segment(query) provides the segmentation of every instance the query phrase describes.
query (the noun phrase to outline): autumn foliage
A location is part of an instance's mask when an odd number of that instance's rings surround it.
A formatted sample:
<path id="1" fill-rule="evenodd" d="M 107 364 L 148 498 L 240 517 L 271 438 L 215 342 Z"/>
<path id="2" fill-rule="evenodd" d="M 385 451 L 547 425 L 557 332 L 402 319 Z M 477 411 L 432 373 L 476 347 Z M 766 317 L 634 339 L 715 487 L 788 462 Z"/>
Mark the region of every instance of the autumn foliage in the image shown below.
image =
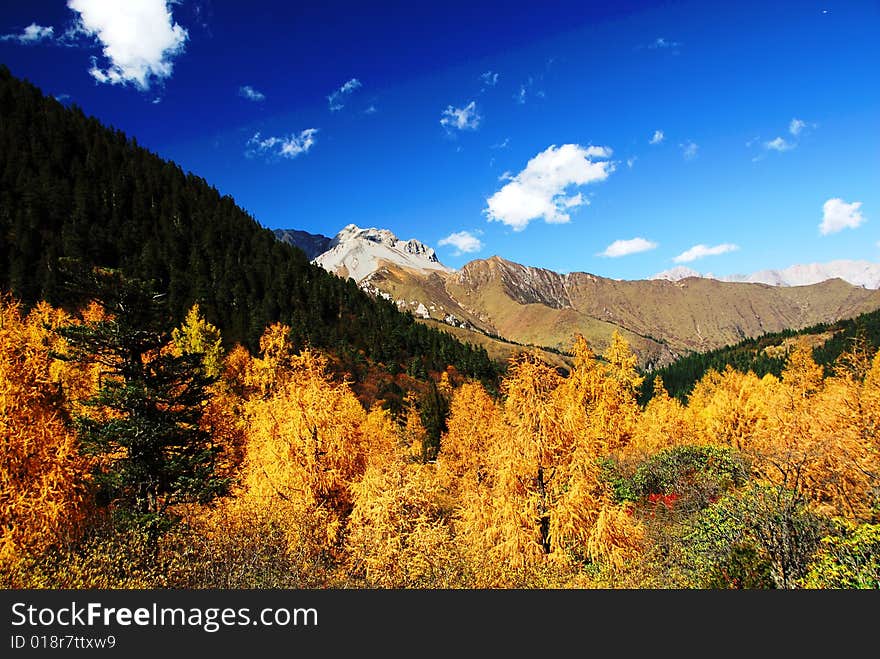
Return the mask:
<path id="1" fill-rule="evenodd" d="M 10 565 L 24 553 L 44 551 L 54 544 L 68 541 L 84 514 L 86 506 L 86 460 L 77 450 L 76 439 L 69 423 L 70 408 L 65 401 L 65 385 L 78 389 L 82 374 L 65 371 L 50 355 L 50 351 L 58 347 L 59 341 L 51 329 L 70 320 L 64 313 L 41 303 L 25 316 L 20 306 L 8 296 L 0 299 L 0 444 L 0 564 Z"/>
<path id="2" fill-rule="evenodd" d="M 349 383 L 333 375 L 328 356 L 312 349 L 294 350 L 290 328 L 277 323 L 265 328 L 257 355 L 240 346 L 224 351 L 219 331 L 194 307 L 166 349 L 174 354 L 200 354 L 202 368 L 218 378 L 200 410 L 200 426 L 220 452 L 216 470 L 233 483 L 227 495 L 209 504 L 185 503 L 175 509 L 180 523 L 148 551 L 131 532 L 112 528 L 90 476 L 94 466 L 81 450 L 73 420 L 102 381 L 101 365 L 56 360 L 66 347 L 54 327 L 102 321 L 100 311 L 90 307 L 76 318 L 42 303 L 26 313 L 8 296 L 0 304 L 0 425 L 2 472 L 0 561 L 5 585 L 15 587 L 296 587 L 461 588 L 552 587 L 825 587 L 830 584 L 871 584 L 877 573 L 873 556 L 880 513 L 880 358 L 855 346 L 827 377 L 806 348 L 793 349 L 781 378 L 727 370 L 707 373 L 685 404 L 668 396 L 659 378 L 647 406 L 636 402 L 642 380 L 626 342 L 616 334 L 605 353 L 597 356 L 581 336 L 574 341 L 572 370 L 564 374 L 526 354 L 512 359 L 497 395 L 475 381 L 434 374 L 435 387 L 406 395 L 402 409 L 362 405 Z"/>

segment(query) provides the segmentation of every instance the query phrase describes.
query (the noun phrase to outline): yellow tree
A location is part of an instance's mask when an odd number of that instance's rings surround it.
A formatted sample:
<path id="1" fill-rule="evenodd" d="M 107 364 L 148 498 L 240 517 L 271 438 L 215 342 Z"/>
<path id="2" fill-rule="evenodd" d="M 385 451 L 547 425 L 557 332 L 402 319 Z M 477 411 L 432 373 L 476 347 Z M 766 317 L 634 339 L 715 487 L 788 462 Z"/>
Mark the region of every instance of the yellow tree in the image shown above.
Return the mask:
<path id="1" fill-rule="evenodd" d="M 782 382 L 771 390 L 765 399 L 766 417 L 753 433 L 744 451 L 750 457 L 757 475 L 766 483 L 792 491 L 797 500 L 807 502 L 824 514 L 854 518 L 870 517 L 872 505 L 871 457 L 876 455 L 862 429 L 865 420 L 871 417 L 865 392 L 871 388 L 871 377 L 860 380 L 867 367 L 838 369 L 837 376 L 823 381 L 823 370 L 814 360 L 809 346 L 798 346 L 791 353 L 782 374 Z M 852 356 L 844 355 L 844 361 L 851 360 Z"/>
<path id="2" fill-rule="evenodd" d="M 396 458 L 383 465 L 371 464 L 354 488 L 354 506 L 349 520 L 346 544 L 348 551 L 348 565 L 353 575 L 365 579 L 370 587 L 395 588 L 445 588 L 459 585 L 461 578 L 461 561 L 449 521 L 451 510 L 434 473 L 433 466 L 411 461 L 405 453 L 398 452 Z"/>
<path id="3" fill-rule="evenodd" d="M 874 522 L 880 521 L 880 350 L 873 357 L 871 367 L 864 380 L 861 392 L 861 414 L 856 417 L 860 420 L 859 429 L 859 442 L 864 448 L 864 465 L 863 470 L 871 485 L 870 491 L 874 493 L 874 499 L 872 503 Z"/>
<path id="4" fill-rule="evenodd" d="M 0 563 L 10 569 L 24 553 L 40 553 L 75 530 L 84 513 L 87 463 L 77 451 L 75 437 L 68 424 L 69 413 L 61 396 L 61 385 L 66 376 L 50 355 L 50 349 L 58 349 L 60 340 L 51 329 L 73 321 L 65 314 L 42 302 L 23 320 L 19 303 L 6 296 L 0 299 L 0 530 Z"/>
<path id="5" fill-rule="evenodd" d="M 483 585 L 506 585 L 519 582 L 537 566 L 551 550 L 550 517 L 562 476 L 559 472 L 560 453 L 569 448 L 557 445 L 558 435 L 550 431 L 551 416 L 548 403 L 562 378 L 552 369 L 529 355 L 524 354 L 512 359 L 502 387 L 505 398 L 498 432 L 493 434 L 487 452 L 486 476 L 475 486 L 463 491 L 458 530 Z"/>
<path id="6" fill-rule="evenodd" d="M 643 379 L 636 370 L 637 359 L 620 333 L 615 331 L 602 359 L 598 359 L 582 335 L 576 336 L 573 348 L 573 369 L 560 390 L 565 400 L 558 405 L 568 432 L 586 433 L 591 443 L 591 450 L 598 453 L 617 453 L 631 441 L 639 411 L 636 396 L 639 387 Z"/>
<path id="7" fill-rule="evenodd" d="M 657 453 L 663 449 L 693 442 L 695 433 L 691 417 L 687 415 L 684 407 L 677 399 L 670 397 L 663 384 L 662 378 L 658 376 L 654 382 L 654 394 L 639 417 L 631 443 L 625 452 L 626 457 L 639 461 Z"/>
<path id="8" fill-rule="evenodd" d="M 505 432 L 501 428 L 501 410 L 479 382 L 469 382 L 460 386 L 452 395 L 446 434 L 443 438 L 437 462 L 438 477 L 446 488 L 455 493 L 465 490 L 472 490 L 482 485 L 488 477 L 488 452 Z"/>
<path id="9" fill-rule="evenodd" d="M 259 341 L 260 357 L 253 359 L 246 373 L 246 386 L 255 388 L 263 395 L 268 395 L 277 387 L 283 386 L 292 371 L 297 360 L 291 336 L 291 328 L 281 323 L 274 323 L 265 330 Z"/>
<path id="10" fill-rule="evenodd" d="M 626 341 L 616 329 L 610 343 L 604 354 L 605 362 L 602 369 L 602 387 L 600 396 L 589 412 L 594 434 L 605 440 L 610 451 L 615 452 L 620 450 L 628 444 L 634 432 L 635 424 L 639 412 L 636 396 L 643 379 L 636 370 L 637 359 Z"/>
<path id="11" fill-rule="evenodd" d="M 219 377 L 223 369 L 224 354 L 220 331 L 203 317 L 198 304 L 194 304 L 187 314 L 182 327 L 172 330 L 172 340 L 173 348 L 176 354 L 200 354 L 206 375 L 212 378 Z"/>
<path id="12" fill-rule="evenodd" d="M 227 357 L 224 352 L 220 330 L 203 317 L 198 304 L 194 304 L 189 310 L 181 327 L 173 329 L 168 349 L 175 355 L 190 354 L 200 355 L 205 375 L 217 381 L 210 387 L 210 396 L 204 408 L 200 426 L 211 435 L 213 442 L 223 448 L 218 458 L 217 472 L 225 476 L 231 476 L 243 460 L 245 427 L 243 410 L 242 387 L 244 376 L 235 372 L 236 366 L 246 373 L 251 364 L 250 354 L 240 345 Z"/>
<path id="13" fill-rule="evenodd" d="M 806 494 L 813 504 L 827 514 L 841 516 L 854 520 L 876 521 L 880 510 L 880 447 L 877 430 L 880 419 L 880 362 L 876 356 L 870 362 L 856 350 L 844 355 L 834 376 L 826 380 L 822 389 L 800 406 L 798 429 L 806 427 L 804 443 L 805 463 L 803 471 Z M 859 368 L 851 368 L 854 363 L 860 364 Z"/>
<path id="14" fill-rule="evenodd" d="M 729 366 L 721 374 L 711 368 L 696 385 L 688 401 L 687 411 L 692 420 L 698 443 L 721 446 L 730 446 L 739 450 L 748 451 L 757 434 L 767 423 L 779 391 L 780 381 L 770 374 L 759 379 L 753 372 L 742 373 Z"/>
<path id="15" fill-rule="evenodd" d="M 352 576 L 365 580 L 369 586 L 388 588 L 450 587 L 458 580 L 458 553 L 449 519 L 454 505 L 436 478 L 433 466 L 420 462 L 421 435 L 424 431 L 412 396 L 405 426 L 401 429 L 393 422 L 388 411 L 377 407 L 371 410 L 361 424 L 360 430 L 367 462 L 363 475 L 352 485 L 353 505 L 346 527 L 347 566 Z"/>
<path id="16" fill-rule="evenodd" d="M 600 476 L 599 461 L 621 452 L 628 445 L 640 415 L 634 394 L 642 379 L 635 370 L 636 361 L 625 340 L 616 331 L 603 361 L 599 361 L 582 336 L 576 337 L 573 349 L 574 360 L 572 372 L 556 390 L 553 402 L 556 431 L 571 448 L 570 459 L 563 466 L 564 479 L 551 524 L 551 536 L 556 544 L 556 560 L 591 561 L 605 563 L 616 569 L 623 565 L 623 557 L 632 558 L 641 551 L 643 534 L 627 505 L 615 504 L 609 488 Z"/>
<path id="17" fill-rule="evenodd" d="M 398 438 L 399 434 L 397 426 L 393 420 L 389 411 L 375 403 L 362 422 L 360 430 L 362 437 L 362 449 L 366 457 L 367 465 L 381 468 L 393 461 L 399 456 L 401 448 Z"/>
<path id="18" fill-rule="evenodd" d="M 427 433 L 422 422 L 418 407 L 418 395 L 410 390 L 405 397 L 403 403 L 404 413 L 401 431 L 401 442 L 408 450 L 411 457 L 424 463 L 427 461 L 426 450 Z"/>
<path id="19" fill-rule="evenodd" d="M 240 344 L 236 344 L 224 358 L 221 383 L 233 393 L 240 397 L 244 397 L 253 392 L 254 386 L 254 361 L 248 350 Z"/>
<path id="20" fill-rule="evenodd" d="M 337 548 L 341 542 L 344 521 L 352 506 L 351 484 L 364 473 L 367 457 L 362 427 L 367 414 L 347 385 L 330 382 L 326 372 L 327 360 L 314 352 L 306 350 L 297 356 L 284 357 L 289 369 L 273 375 L 274 387 L 272 393 L 248 402 L 249 423 L 244 474 L 245 496 L 258 499 L 265 506 L 291 506 L 298 514 L 314 522 L 314 528 L 307 533 L 320 533 L 319 544 L 327 550 Z M 264 363 L 271 360 L 269 356 L 263 356 Z"/>
<path id="21" fill-rule="evenodd" d="M 616 517 L 617 512 L 599 475 L 598 462 L 607 452 L 607 433 L 597 434 L 591 416 L 596 409 L 610 408 L 621 401 L 607 403 L 602 398 L 608 390 L 615 396 L 620 390 L 605 384 L 604 372 L 583 340 L 576 343 L 574 368 L 569 378 L 562 378 L 555 370 L 527 355 L 513 361 L 501 388 L 505 396 L 501 422 L 491 437 L 486 456 L 485 476 L 477 487 L 462 492 L 461 535 L 468 547 L 482 584 L 518 584 L 535 578 L 536 572 L 551 565 L 558 569 L 571 568 L 586 560 L 602 560 L 612 553 L 592 551 L 589 544 L 599 530 L 596 525 L 603 507 Z M 634 521 L 630 532 L 604 535 L 596 548 L 621 542 L 634 547 L 638 535 Z"/>
<path id="22" fill-rule="evenodd" d="M 816 462 L 820 448 L 811 431 L 811 419 L 822 384 L 822 369 L 813 360 L 810 349 L 806 346 L 798 346 L 790 353 L 779 384 L 769 392 L 763 401 L 765 414 L 761 424 L 754 428 L 749 441 L 742 446 L 743 452 L 751 458 L 751 462 L 757 476 L 766 483 L 794 492 L 796 500 L 802 500 L 816 471 Z"/>

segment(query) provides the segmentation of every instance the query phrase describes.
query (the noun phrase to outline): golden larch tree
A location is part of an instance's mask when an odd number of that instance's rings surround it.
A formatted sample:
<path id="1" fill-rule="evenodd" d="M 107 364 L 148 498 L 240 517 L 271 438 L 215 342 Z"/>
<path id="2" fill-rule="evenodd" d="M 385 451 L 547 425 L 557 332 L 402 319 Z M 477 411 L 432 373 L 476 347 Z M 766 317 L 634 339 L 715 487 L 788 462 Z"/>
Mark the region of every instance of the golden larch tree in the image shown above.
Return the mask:
<path id="1" fill-rule="evenodd" d="M 330 550 L 341 544 L 344 521 L 353 506 L 351 486 L 363 473 L 367 462 L 366 445 L 362 429 L 367 414 L 346 383 L 332 383 L 328 377 L 326 358 L 305 349 L 300 355 L 285 356 L 286 370 L 273 375 L 272 394 L 248 401 L 249 424 L 244 472 L 245 497 L 261 500 L 264 506 L 288 505 L 312 518 L 322 533 L 321 544 Z M 264 364 L 273 360 L 270 356 L 263 356 Z"/>
<path id="2" fill-rule="evenodd" d="M 62 368 L 51 356 L 49 350 L 61 348 L 52 328 L 72 322 L 70 317 L 42 302 L 23 319 L 20 305 L 8 296 L 0 298 L 0 530 L 0 563 L 11 569 L 16 560 L 26 554 L 36 555 L 73 533 L 84 515 L 88 464 L 77 450 L 76 438 L 69 424 L 69 412 L 62 397 L 62 382 L 67 379 Z"/>
<path id="3" fill-rule="evenodd" d="M 207 321 L 202 315 L 198 304 L 194 304 L 189 310 L 181 327 L 172 330 L 172 347 L 175 354 L 199 354 L 206 374 L 212 378 L 219 377 L 223 371 L 224 353 L 221 334 L 218 328 Z"/>

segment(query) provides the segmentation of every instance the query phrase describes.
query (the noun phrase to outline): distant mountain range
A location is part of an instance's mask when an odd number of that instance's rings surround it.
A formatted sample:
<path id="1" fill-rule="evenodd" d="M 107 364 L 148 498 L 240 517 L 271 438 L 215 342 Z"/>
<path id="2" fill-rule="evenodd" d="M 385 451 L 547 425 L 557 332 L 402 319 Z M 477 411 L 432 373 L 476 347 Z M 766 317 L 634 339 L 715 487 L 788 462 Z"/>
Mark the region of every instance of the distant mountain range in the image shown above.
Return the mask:
<path id="1" fill-rule="evenodd" d="M 826 263 L 817 263 L 793 265 L 782 270 L 764 270 L 745 275 L 738 274 L 718 277 L 710 273 L 701 273 L 688 267 L 680 266 L 659 273 L 650 278 L 672 281 L 677 281 L 690 277 L 708 278 L 726 282 L 759 283 L 775 286 L 802 286 L 814 284 L 831 279 L 838 278 L 853 285 L 875 290 L 880 288 L 880 264 L 856 260 L 837 260 Z"/>
<path id="2" fill-rule="evenodd" d="M 403 241 L 387 230 L 348 225 L 332 239 L 301 232 L 276 232 L 279 238 L 305 249 L 318 244 L 328 244 L 327 250 L 313 257 L 313 262 L 340 276 L 353 278 L 362 289 L 395 302 L 397 307 L 425 320 L 436 320 L 462 330 L 476 331 L 518 343 L 568 351 L 576 333 L 582 333 L 598 352 L 605 348 L 614 330 L 622 331 L 646 367 L 668 364 L 683 354 L 714 349 L 766 333 L 830 322 L 880 308 L 879 273 L 872 281 L 869 275 L 877 265 L 859 262 L 835 262 L 821 266 L 797 266 L 757 279 L 759 274 L 725 281 L 681 267 L 646 280 L 621 281 L 581 272 L 565 274 L 518 264 L 496 256 L 474 260 L 455 271 L 439 262 L 433 249 L 414 239 Z"/>

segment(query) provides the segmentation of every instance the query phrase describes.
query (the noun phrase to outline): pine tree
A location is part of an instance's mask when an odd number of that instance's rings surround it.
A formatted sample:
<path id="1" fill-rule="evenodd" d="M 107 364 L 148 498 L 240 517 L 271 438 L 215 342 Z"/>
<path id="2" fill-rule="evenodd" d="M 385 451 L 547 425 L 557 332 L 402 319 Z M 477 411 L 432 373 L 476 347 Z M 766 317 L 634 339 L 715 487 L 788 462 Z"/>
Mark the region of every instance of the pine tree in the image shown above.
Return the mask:
<path id="1" fill-rule="evenodd" d="M 154 541 L 173 519 L 168 508 L 179 502 L 208 501 L 224 491 L 226 482 L 214 474 L 217 449 L 199 423 L 212 379 L 204 374 L 200 353 L 175 355 L 165 348 L 169 340 L 163 296 L 155 294 L 145 282 L 126 278 L 115 271 L 66 269 L 70 287 L 84 291 L 109 314 L 96 323 L 60 327 L 57 331 L 68 342 L 69 350 L 60 358 L 81 362 L 97 361 L 103 367 L 103 382 L 97 393 L 82 402 L 89 412 L 75 418 L 79 441 L 85 453 L 97 456 L 96 480 L 101 498 L 126 521 L 145 527 Z"/>
<path id="2" fill-rule="evenodd" d="M 447 431 L 447 417 L 449 413 L 449 400 L 441 392 L 434 380 L 429 380 L 428 388 L 422 398 L 420 414 L 425 433 L 423 442 L 422 457 L 423 462 L 432 461 L 436 458 L 440 448 L 441 436 Z"/>

